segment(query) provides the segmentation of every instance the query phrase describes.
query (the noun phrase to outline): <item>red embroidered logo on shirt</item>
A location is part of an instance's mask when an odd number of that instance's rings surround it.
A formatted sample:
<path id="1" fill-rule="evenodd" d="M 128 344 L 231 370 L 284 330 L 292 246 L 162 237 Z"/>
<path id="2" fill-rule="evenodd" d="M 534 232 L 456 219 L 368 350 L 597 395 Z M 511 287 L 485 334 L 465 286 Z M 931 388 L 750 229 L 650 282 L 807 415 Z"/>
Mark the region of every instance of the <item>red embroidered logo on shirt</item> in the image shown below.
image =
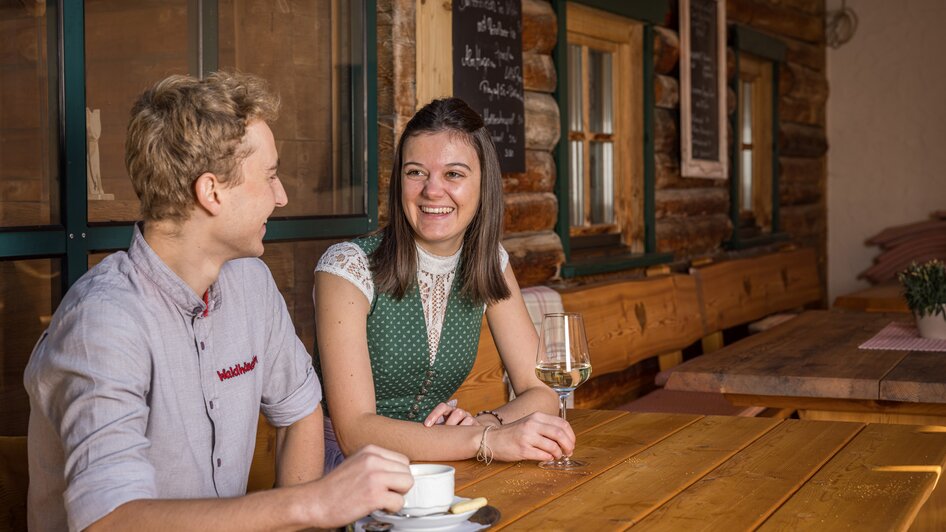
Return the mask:
<path id="1" fill-rule="evenodd" d="M 224 381 L 244 374 L 254 370 L 259 358 L 255 355 L 250 362 L 245 362 L 241 364 L 237 364 L 227 369 L 217 371 L 220 381 Z"/>

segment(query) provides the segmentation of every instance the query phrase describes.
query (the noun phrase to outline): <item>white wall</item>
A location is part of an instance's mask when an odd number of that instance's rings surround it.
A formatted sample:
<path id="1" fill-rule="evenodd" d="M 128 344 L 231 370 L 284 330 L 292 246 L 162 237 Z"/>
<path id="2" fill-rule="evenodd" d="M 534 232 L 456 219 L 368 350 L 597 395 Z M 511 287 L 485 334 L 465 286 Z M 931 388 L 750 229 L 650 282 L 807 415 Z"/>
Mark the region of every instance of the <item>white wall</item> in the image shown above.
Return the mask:
<path id="1" fill-rule="evenodd" d="M 853 39 L 838 49 L 827 48 L 827 76 L 831 93 L 827 102 L 828 172 L 827 195 L 828 231 L 828 286 L 830 302 L 838 295 L 870 285 L 856 276 L 870 266 L 880 249 L 866 246 L 864 241 L 886 227 L 924 220 L 932 210 L 946 209 L 946 29 L 946 0 L 848 0 L 846 5 L 858 15 L 859 24 Z M 827 0 L 826 9 L 839 9 L 841 0 Z"/>

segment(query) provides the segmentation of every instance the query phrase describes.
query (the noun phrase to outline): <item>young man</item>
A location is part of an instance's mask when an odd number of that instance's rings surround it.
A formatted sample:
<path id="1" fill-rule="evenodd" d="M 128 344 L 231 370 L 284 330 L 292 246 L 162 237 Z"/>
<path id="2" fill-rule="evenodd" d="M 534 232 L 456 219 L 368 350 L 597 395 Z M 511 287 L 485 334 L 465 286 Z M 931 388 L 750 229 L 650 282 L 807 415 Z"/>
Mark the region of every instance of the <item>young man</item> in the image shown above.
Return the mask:
<path id="1" fill-rule="evenodd" d="M 275 120 L 278 103 L 257 77 L 217 73 L 204 80 L 172 75 L 141 95 L 133 109 L 126 144 L 126 166 L 140 201 L 144 222 L 136 227 L 128 252 L 115 253 L 87 273 L 68 292 L 34 350 L 24 377 L 31 404 L 29 431 L 29 526 L 31 530 L 140 529 L 249 530 L 340 526 L 379 508 L 398 511 L 412 482 L 405 456 L 373 446 L 349 458 L 341 468 L 320 481 L 323 457 L 321 391 L 308 354 L 295 333 L 284 302 L 266 266 L 260 261 L 267 218 L 288 200 L 277 175 L 278 160 L 273 135 L 266 122 Z M 277 489 L 245 495 L 260 409 L 277 430 Z"/>

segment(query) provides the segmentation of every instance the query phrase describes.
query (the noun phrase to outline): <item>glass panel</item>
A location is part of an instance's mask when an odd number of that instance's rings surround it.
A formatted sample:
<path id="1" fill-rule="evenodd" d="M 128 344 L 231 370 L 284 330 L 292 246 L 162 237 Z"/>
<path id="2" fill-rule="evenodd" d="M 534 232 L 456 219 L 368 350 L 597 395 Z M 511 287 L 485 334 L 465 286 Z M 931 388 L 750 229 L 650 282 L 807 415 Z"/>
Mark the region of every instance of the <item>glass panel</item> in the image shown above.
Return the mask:
<path id="1" fill-rule="evenodd" d="M 142 90 L 168 75 L 188 73 L 188 53 L 197 53 L 188 49 L 188 0 L 170 0 L 143 2 L 129 2 L 125 0 L 85 0 L 87 134 L 88 162 L 87 168 L 88 216 L 89 222 L 130 221 L 139 219 L 139 204 L 124 166 L 124 151 L 125 135 L 131 106 Z"/>
<path id="2" fill-rule="evenodd" d="M 607 224 L 614 223 L 614 188 L 613 157 L 613 144 L 609 142 L 592 142 L 590 148 L 591 200 L 591 224 Z"/>
<path id="3" fill-rule="evenodd" d="M 753 180 L 752 157 L 752 149 L 741 149 L 740 174 L 741 172 L 740 187 L 740 206 L 743 211 L 753 211 Z"/>
<path id="4" fill-rule="evenodd" d="M 569 171 L 570 195 L 570 224 L 573 226 L 579 226 L 584 225 L 584 180 L 583 141 L 570 141 L 570 167 Z"/>
<path id="5" fill-rule="evenodd" d="M 582 91 L 583 87 L 582 80 L 583 76 L 582 57 L 582 47 L 575 45 L 568 45 L 568 67 L 569 77 L 568 81 L 569 117 L 570 131 L 583 131 L 583 96 Z"/>
<path id="6" fill-rule="evenodd" d="M 0 261 L 0 436 L 26 435 L 29 412 L 29 401 L 23 385 L 23 372 L 33 348 L 42 333 L 48 325 L 52 313 L 58 304 L 58 296 L 61 284 L 60 275 L 60 261 L 56 259 L 34 259 L 14 261 Z"/>
<path id="7" fill-rule="evenodd" d="M 321 240 L 286 243 L 266 243 L 262 259 L 269 267 L 278 286 L 286 301 L 289 312 L 295 326 L 297 334 L 311 354 L 315 343 L 314 308 L 312 298 L 314 268 L 324 251 L 339 240 Z"/>
<path id="8" fill-rule="evenodd" d="M 0 227 L 59 224 L 58 119 L 57 31 L 55 7 L 47 7 L 47 2 L 0 2 Z"/>
<path id="9" fill-rule="evenodd" d="M 742 123 L 741 140 L 742 144 L 753 144 L 752 121 L 752 102 L 753 82 L 742 82 L 742 89 L 741 93 L 742 101 L 742 108 L 741 119 Z"/>
<path id="10" fill-rule="evenodd" d="M 300 2 L 274 2 L 270 0 L 219 0 L 219 64 L 221 69 L 250 72 L 264 77 L 281 97 L 280 119 L 272 125 L 280 157 L 279 172 L 289 199 L 288 205 L 275 213 L 279 216 L 299 216 L 361 214 L 365 212 L 364 163 L 367 151 L 359 137 L 365 130 L 363 103 L 352 97 L 355 74 L 362 69 L 362 3 L 343 0 L 323 0 Z M 354 87 L 362 95 L 362 87 Z"/>
<path id="11" fill-rule="evenodd" d="M 591 50 L 589 54 L 589 98 L 590 130 L 597 133 L 611 134 L 613 132 L 612 125 L 612 53 Z"/>

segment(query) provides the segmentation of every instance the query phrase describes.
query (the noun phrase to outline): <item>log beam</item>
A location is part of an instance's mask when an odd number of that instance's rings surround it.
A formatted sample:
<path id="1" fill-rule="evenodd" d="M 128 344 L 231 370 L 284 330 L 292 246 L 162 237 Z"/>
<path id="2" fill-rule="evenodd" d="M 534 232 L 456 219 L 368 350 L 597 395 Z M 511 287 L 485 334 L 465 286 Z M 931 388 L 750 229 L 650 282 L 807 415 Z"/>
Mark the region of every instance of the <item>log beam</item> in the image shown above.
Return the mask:
<path id="1" fill-rule="evenodd" d="M 729 205 L 729 191 L 721 188 L 692 188 L 688 189 L 660 189 L 655 192 L 655 208 L 656 218 L 660 219 L 672 216 L 693 216 L 728 213 Z"/>
<path id="2" fill-rule="evenodd" d="M 525 109 L 525 145 L 527 149 L 550 151 L 554 148 L 560 137 L 560 118 L 558 104 L 551 95 L 532 91 L 525 91 L 524 105 Z"/>
<path id="3" fill-rule="evenodd" d="M 721 242 L 729 237 L 733 228 L 727 214 L 714 214 L 703 216 L 675 216 L 656 220 L 656 227 L 657 248 L 659 252 L 672 252 L 677 258 L 698 254 L 709 254 L 718 251 Z"/>
<path id="4" fill-rule="evenodd" d="M 759 0 L 728 0 L 726 6 L 726 14 L 728 20 L 742 23 L 764 31 L 781 35 L 794 37 L 810 43 L 824 43 L 824 20 L 822 15 L 806 13 L 777 5 L 772 2 Z"/>
<path id="5" fill-rule="evenodd" d="M 779 127 L 779 145 L 780 155 L 803 157 L 819 157 L 825 154 L 828 147 L 825 130 L 819 127 L 786 123 L 781 123 Z"/>
<path id="6" fill-rule="evenodd" d="M 551 193 L 511 193 L 504 196 L 505 211 L 504 216 L 504 231 L 509 234 L 531 231 L 551 231 L 554 227 L 557 220 L 558 204 L 556 196 Z"/>
<path id="7" fill-rule="evenodd" d="M 557 234 L 549 231 L 545 232 L 510 235 L 503 239 L 502 244 L 509 254 L 510 262 L 516 274 L 517 280 L 521 287 L 532 286 L 544 283 L 551 279 L 558 277 L 560 267 L 564 260 L 564 254 L 561 242 Z"/>
<path id="8" fill-rule="evenodd" d="M 793 183 L 814 183 L 823 184 L 825 175 L 825 162 L 823 157 L 819 158 L 787 157 L 779 157 L 780 169 L 779 178 L 780 182 Z"/>
<path id="9" fill-rule="evenodd" d="M 553 192 L 556 179 L 556 167 L 552 153 L 542 150 L 525 150 L 526 171 L 522 173 L 507 173 L 503 175 L 503 185 L 504 193 L 521 192 Z"/>
<path id="10" fill-rule="evenodd" d="M 654 69 L 657 74 L 670 74 L 676 67 L 679 60 L 679 38 L 677 32 L 663 27 L 654 27 Z"/>
<path id="11" fill-rule="evenodd" d="M 525 90 L 551 93 L 555 91 L 557 82 L 557 75 L 551 55 L 529 52 L 523 54 L 523 82 Z"/>
<path id="12" fill-rule="evenodd" d="M 656 107 L 667 109 L 676 109 L 679 105 L 679 84 L 676 78 L 669 76 L 657 74 L 654 80 L 654 94 Z"/>
<path id="13" fill-rule="evenodd" d="M 522 0 L 522 49 L 524 53 L 529 52 L 550 55 L 557 42 L 557 20 L 556 15 L 549 2 L 542 0 Z"/>
<path id="14" fill-rule="evenodd" d="M 663 153 L 675 154 L 679 153 L 679 140 L 677 132 L 677 119 L 674 113 L 668 110 L 660 108 L 656 108 L 653 115 L 654 121 L 654 152 Z"/>

